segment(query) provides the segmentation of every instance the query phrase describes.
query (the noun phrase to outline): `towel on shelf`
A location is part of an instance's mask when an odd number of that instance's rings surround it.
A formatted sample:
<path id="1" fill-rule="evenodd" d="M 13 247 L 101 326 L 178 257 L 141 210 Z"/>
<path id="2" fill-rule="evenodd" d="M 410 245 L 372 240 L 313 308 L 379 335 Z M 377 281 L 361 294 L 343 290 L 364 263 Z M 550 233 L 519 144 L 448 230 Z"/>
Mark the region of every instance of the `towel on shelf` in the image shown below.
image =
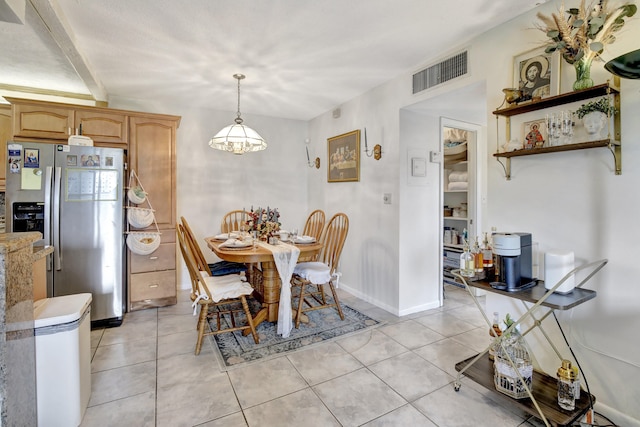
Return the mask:
<path id="1" fill-rule="evenodd" d="M 451 191 L 460 191 L 467 190 L 468 188 L 468 183 L 466 182 L 450 182 L 448 186 L 448 190 Z"/>
<path id="2" fill-rule="evenodd" d="M 468 180 L 468 172 L 466 171 L 452 171 L 449 175 L 449 182 L 467 182 Z"/>

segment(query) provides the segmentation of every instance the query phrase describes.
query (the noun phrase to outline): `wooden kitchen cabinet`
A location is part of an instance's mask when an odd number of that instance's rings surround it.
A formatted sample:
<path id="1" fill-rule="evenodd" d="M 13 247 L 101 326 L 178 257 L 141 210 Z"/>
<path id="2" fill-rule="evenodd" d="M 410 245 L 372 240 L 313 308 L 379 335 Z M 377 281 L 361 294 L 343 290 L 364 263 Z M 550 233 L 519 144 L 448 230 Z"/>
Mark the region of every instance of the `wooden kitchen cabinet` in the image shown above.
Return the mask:
<path id="1" fill-rule="evenodd" d="M 74 128 L 74 110 L 69 106 L 59 105 L 47 103 L 28 103 L 24 104 L 15 102 L 15 100 L 9 99 L 13 107 L 13 136 L 35 139 L 67 140 L 69 135 L 71 135 Z"/>
<path id="2" fill-rule="evenodd" d="M 125 148 L 128 140 L 128 116 L 122 113 L 107 112 L 87 110 L 80 110 L 75 112 L 75 125 L 81 130 L 81 134 L 91 138 L 94 142 L 94 146 L 100 146 L 121 148 Z"/>
<path id="3" fill-rule="evenodd" d="M 0 191 L 5 191 L 7 163 L 7 141 L 11 140 L 11 105 L 0 105 Z M 5 215 L 3 211 L 1 215 Z"/>
<path id="4" fill-rule="evenodd" d="M 128 116 L 129 112 L 99 107 L 92 107 L 7 98 L 13 105 L 13 127 L 12 136 L 17 140 L 43 140 L 58 143 L 62 141 L 67 141 L 70 135 L 79 134 L 89 137 L 93 140 L 95 146 L 126 148 L 128 140 Z"/>
<path id="5" fill-rule="evenodd" d="M 177 303 L 177 286 L 175 236 L 176 218 L 176 178 L 175 167 L 176 133 L 180 118 L 173 116 L 140 115 L 129 118 L 129 169 L 135 171 L 147 194 L 147 198 L 154 211 L 156 223 L 161 233 L 161 246 L 150 255 L 142 256 L 128 252 L 128 270 L 129 310 L 135 310 L 168 305 Z M 154 224 L 146 230 L 156 232 L 156 225 Z"/>

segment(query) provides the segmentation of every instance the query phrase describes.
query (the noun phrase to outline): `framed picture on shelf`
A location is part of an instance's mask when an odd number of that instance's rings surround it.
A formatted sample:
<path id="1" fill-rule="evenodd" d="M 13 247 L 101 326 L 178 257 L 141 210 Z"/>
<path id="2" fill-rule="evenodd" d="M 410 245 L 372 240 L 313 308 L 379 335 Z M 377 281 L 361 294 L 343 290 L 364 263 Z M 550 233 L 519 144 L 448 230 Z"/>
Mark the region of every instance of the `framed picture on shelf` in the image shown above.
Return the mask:
<path id="1" fill-rule="evenodd" d="M 338 182 L 359 181 L 360 163 L 360 130 L 356 130 L 344 134 L 333 137 L 327 139 L 328 155 L 328 173 L 327 178 L 328 182 Z"/>
<path id="2" fill-rule="evenodd" d="M 523 100 L 530 100 L 537 97 L 544 98 L 557 95 L 559 94 L 560 80 L 560 66 L 559 53 L 545 53 L 544 47 L 531 50 L 520 54 L 514 57 L 513 64 L 514 87 L 523 91 Z"/>
<path id="3" fill-rule="evenodd" d="M 539 119 L 537 120 L 530 121 L 523 123 L 523 139 L 525 149 L 539 148 L 548 145 L 547 124 L 545 119 Z"/>

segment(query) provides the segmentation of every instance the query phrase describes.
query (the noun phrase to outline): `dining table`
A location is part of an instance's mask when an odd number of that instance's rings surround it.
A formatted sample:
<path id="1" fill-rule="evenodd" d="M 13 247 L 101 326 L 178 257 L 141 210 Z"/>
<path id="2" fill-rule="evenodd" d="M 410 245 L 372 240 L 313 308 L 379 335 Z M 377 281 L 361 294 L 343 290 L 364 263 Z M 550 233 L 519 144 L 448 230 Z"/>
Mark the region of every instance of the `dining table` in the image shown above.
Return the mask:
<path id="1" fill-rule="evenodd" d="M 273 322 L 278 322 L 279 306 L 282 283 L 280 275 L 277 268 L 273 250 L 268 243 L 263 242 L 244 248 L 232 248 L 224 246 L 225 240 L 219 240 L 214 236 L 205 238 L 208 247 L 222 260 L 247 264 L 249 268 L 250 283 L 254 288 L 254 297 L 261 302 L 262 306 L 258 313 L 254 315 L 254 322 L 256 326 L 264 321 Z M 323 246 L 320 242 L 294 244 L 290 242 L 278 242 L 277 245 L 292 245 L 300 250 L 298 261 L 310 260 L 319 254 Z"/>

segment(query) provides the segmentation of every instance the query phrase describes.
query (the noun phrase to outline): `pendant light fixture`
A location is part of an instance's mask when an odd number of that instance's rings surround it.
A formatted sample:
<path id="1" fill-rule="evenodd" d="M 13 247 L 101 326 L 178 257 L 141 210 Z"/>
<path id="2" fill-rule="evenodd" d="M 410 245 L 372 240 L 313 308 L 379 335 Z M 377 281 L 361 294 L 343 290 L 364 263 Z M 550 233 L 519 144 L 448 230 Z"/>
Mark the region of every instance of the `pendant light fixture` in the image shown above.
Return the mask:
<path id="1" fill-rule="evenodd" d="M 233 77 L 238 80 L 238 105 L 237 116 L 235 120 L 235 124 L 227 126 L 217 133 L 209 142 L 209 146 L 216 149 L 231 152 L 235 154 L 243 154 L 247 152 L 260 151 L 266 149 L 267 145 L 264 139 L 254 130 L 243 124 L 240 111 L 240 80 L 244 79 L 246 75 L 240 74 L 234 74 Z"/>

